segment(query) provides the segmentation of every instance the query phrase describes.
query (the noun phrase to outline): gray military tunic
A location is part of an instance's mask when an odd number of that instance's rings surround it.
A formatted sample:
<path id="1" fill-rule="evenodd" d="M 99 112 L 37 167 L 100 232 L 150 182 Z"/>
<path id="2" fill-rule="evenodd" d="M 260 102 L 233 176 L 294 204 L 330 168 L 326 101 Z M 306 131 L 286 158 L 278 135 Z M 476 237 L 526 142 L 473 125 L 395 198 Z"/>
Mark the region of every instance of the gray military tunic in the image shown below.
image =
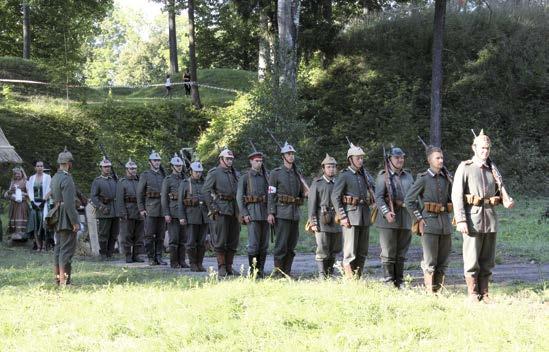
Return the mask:
<path id="1" fill-rule="evenodd" d="M 418 174 L 416 181 L 406 194 L 405 201 L 406 208 L 418 221 L 423 220 L 426 222 L 424 233 L 421 237 L 423 249 L 423 260 L 421 265 L 424 272 L 432 273 L 437 272 L 443 275 L 448 267 L 448 263 L 451 247 L 451 234 L 453 230 L 451 224 L 448 208 L 448 203 L 452 203 L 450 195 L 451 184 L 445 176 L 441 173 L 429 169 L 425 172 Z M 433 204 L 439 204 L 441 208 L 441 212 L 433 212 L 427 210 L 426 202 Z"/>
<path id="2" fill-rule="evenodd" d="M 382 263 L 393 264 L 400 263 L 404 263 L 411 240 L 411 233 L 412 219 L 408 211 L 405 209 L 404 200 L 406 194 L 414 182 L 412 174 L 407 170 L 403 170 L 396 172 L 389 168 L 389 173 L 387 177 L 384 169 L 378 173 L 376 181 L 375 193 L 376 205 L 378 209 L 375 225 L 378 229 L 380 236 L 380 242 L 381 252 L 380 256 Z M 387 182 L 390 186 L 395 216 L 395 222 L 389 223 L 385 216 L 390 211 Z"/>
<path id="3" fill-rule="evenodd" d="M 317 246 L 315 260 L 335 264 L 335 256 L 342 250 L 341 226 L 335 223 L 335 218 L 336 212 L 331 200 L 332 193 L 334 186 L 334 180 L 324 175 L 314 180 L 311 186 L 308 197 L 308 216 L 309 220 L 312 224 L 316 225 L 319 230 L 315 235 Z"/>
<path id="4" fill-rule="evenodd" d="M 461 162 L 456 171 L 452 191 L 452 197 L 456 222 L 466 222 L 470 234 L 463 235 L 463 249 L 464 271 L 465 276 L 474 277 L 490 277 L 495 264 L 496 236 L 498 229 L 498 221 L 495 206 L 486 201 L 493 197 L 499 196 L 498 187 L 489 165 L 473 156 L 473 159 Z M 483 200 L 480 205 L 467 204 L 466 195 L 479 197 Z"/>
<path id="5" fill-rule="evenodd" d="M 350 266 L 354 271 L 358 268 L 362 269 L 367 258 L 369 239 L 370 213 L 369 205 L 374 202 L 368 188 L 373 185 L 373 181 L 362 171 L 358 172 L 353 168 L 349 166 L 340 173 L 336 179 L 332 196 L 332 203 L 338 212 L 341 219 L 348 218 L 351 226 L 350 228 L 342 227 L 343 237 L 343 264 Z M 352 198 L 353 203 L 349 202 Z"/>
<path id="6" fill-rule="evenodd" d="M 237 201 L 241 217 L 250 216 L 251 220 L 247 225 L 248 233 L 248 247 L 247 249 L 248 255 L 258 255 L 261 253 L 266 254 L 268 249 L 269 230 L 269 226 L 267 222 L 267 198 L 268 184 L 267 177 L 263 171 L 258 171 L 251 169 L 239 178 L 237 194 Z"/>
<path id="7" fill-rule="evenodd" d="M 101 175 L 94 180 L 91 187 L 91 201 L 96 209 L 96 217 L 98 220 L 98 234 L 100 247 L 100 251 L 110 257 L 113 253 L 115 244 L 118 238 L 119 230 L 119 222 L 116 213 L 116 188 L 117 184 L 112 176 L 105 176 Z"/>
<path id="8" fill-rule="evenodd" d="M 161 202 L 161 189 L 164 178 L 160 171 L 155 171 L 150 169 L 143 172 L 140 176 L 137 191 L 137 202 L 139 211 L 147 210 L 147 214 L 145 218 L 144 228 L 145 236 L 144 234 L 145 244 L 149 258 L 156 256 L 161 256 L 163 248 L 163 244 L 165 233 L 165 221 L 162 215 Z"/>
<path id="9" fill-rule="evenodd" d="M 186 240 L 186 226 L 181 225 L 179 221 L 180 214 L 178 204 L 178 193 L 179 187 L 183 179 L 179 173 L 172 173 L 164 179 L 161 190 L 161 200 L 163 216 L 171 216 L 171 221 L 167 225 L 169 237 L 169 246 L 176 248 L 185 244 Z"/>
<path id="10" fill-rule="evenodd" d="M 205 200 L 210 212 L 214 215 L 214 226 L 215 232 L 214 245 L 216 252 L 220 253 L 231 252 L 236 252 L 238 248 L 240 229 L 238 206 L 236 200 L 236 196 L 238 181 L 236 173 L 231 169 L 219 166 L 210 170 L 207 175 L 202 191 Z"/>
<path id="11" fill-rule="evenodd" d="M 191 177 L 186 179 L 181 182 L 178 191 L 178 200 L 179 218 L 187 221 L 187 240 L 186 247 L 189 249 L 204 247 L 205 237 L 208 231 L 209 226 L 208 210 L 202 190 L 204 183 L 204 178 L 195 179 Z"/>
<path id="12" fill-rule="evenodd" d="M 127 176 L 127 177 L 119 179 L 117 186 L 116 201 L 116 213 L 120 220 L 120 231 L 125 252 L 127 255 L 132 254 L 132 247 L 133 249 L 133 254 L 137 256 L 143 245 L 143 219 L 139 213 L 137 205 L 137 191 L 138 179 L 134 176 Z"/>
<path id="13" fill-rule="evenodd" d="M 274 215 L 276 219 L 275 226 L 276 241 L 273 253 L 275 261 L 283 263 L 286 261 L 291 261 L 295 255 L 295 248 L 297 244 L 299 236 L 299 226 L 300 212 L 299 207 L 303 204 L 304 192 L 300 177 L 294 169 L 289 169 L 284 166 L 275 168 L 271 173 L 269 179 L 268 206 L 268 213 Z"/>

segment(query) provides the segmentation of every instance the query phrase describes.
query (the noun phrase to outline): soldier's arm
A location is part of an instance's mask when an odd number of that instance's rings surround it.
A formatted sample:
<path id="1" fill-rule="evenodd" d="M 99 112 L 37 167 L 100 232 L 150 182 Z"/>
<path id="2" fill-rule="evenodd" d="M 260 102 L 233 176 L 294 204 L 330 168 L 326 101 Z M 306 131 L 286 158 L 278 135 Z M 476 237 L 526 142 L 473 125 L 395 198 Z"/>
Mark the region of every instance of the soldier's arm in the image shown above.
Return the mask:
<path id="1" fill-rule="evenodd" d="M 249 176 L 249 174 L 245 174 L 239 178 L 238 184 L 237 193 L 236 197 L 240 213 L 242 217 L 249 216 L 249 213 L 244 201 L 244 196 L 246 195 L 247 187 L 247 179 Z"/>
<path id="2" fill-rule="evenodd" d="M 70 176 L 64 178 L 61 183 L 63 201 L 66 213 L 70 221 L 71 225 L 79 224 L 78 217 L 78 213 L 76 209 L 75 199 L 76 197 L 76 188 L 74 182 Z"/>
<path id="3" fill-rule="evenodd" d="M 332 194 L 332 198 L 331 196 L 332 203 L 334 207 L 339 213 L 341 220 L 347 217 L 343 203 L 342 198 L 345 186 L 345 177 L 342 173 L 336 178 Z"/>
<path id="4" fill-rule="evenodd" d="M 215 177 L 214 172 L 209 172 L 205 180 L 204 185 L 202 189 L 202 193 L 204 198 L 204 200 L 209 209 L 211 213 L 217 213 L 219 210 L 213 198 L 212 193 L 213 191 L 214 193 L 215 181 Z"/>
<path id="5" fill-rule="evenodd" d="M 313 224 L 318 226 L 317 209 L 317 204 L 319 200 L 319 198 L 317 192 L 317 182 L 313 181 L 313 183 L 310 188 L 308 196 L 308 218 L 311 222 Z"/>
<path id="6" fill-rule="evenodd" d="M 139 178 L 138 186 L 137 187 L 136 194 L 138 209 L 140 212 L 146 210 L 145 207 L 145 199 L 146 181 L 146 177 L 147 176 L 143 175 Z"/>
<path id="7" fill-rule="evenodd" d="M 388 213 L 390 212 L 390 208 L 388 204 L 387 204 L 385 200 L 386 187 L 385 176 L 386 178 L 385 173 L 380 173 L 382 174 L 378 174 L 376 181 L 375 194 L 375 201 L 378 208 L 382 213 L 384 216 Z"/>
<path id="8" fill-rule="evenodd" d="M 169 202 L 169 180 L 168 178 L 164 178 L 161 188 L 161 207 L 162 215 L 164 216 L 168 216 L 170 215 Z"/>
<path id="9" fill-rule="evenodd" d="M 269 179 L 268 200 L 268 213 L 276 216 L 276 205 L 278 198 L 278 187 L 277 172 L 273 171 L 270 176 Z"/>
<path id="10" fill-rule="evenodd" d="M 179 219 L 184 219 L 186 222 L 187 220 L 186 208 L 183 201 L 185 197 L 185 192 L 187 185 L 187 181 L 184 181 L 180 183 L 178 190 L 178 198 L 177 202 L 178 206 L 178 213 Z"/>
<path id="11" fill-rule="evenodd" d="M 99 182 L 96 180 L 95 179 L 92 183 L 90 197 L 91 197 L 91 201 L 94 206 L 94 207 L 99 208 L 102 204 L 102 203 L 99 198 L 100 193 Z"/>
<path id="12" fill-rule="evenodd" d="M 127 216 L 127 212 L 125 207 L 124 198 L 125 194 L 124 190 L 125 190 L 123 185 L 121 181 L 120 180 L 117 184 L 116 193 L 116 204 L 115 202 L 116 209 L 116 213 L 118 217 L 125 217 Z"/>
<path id="13" fill-rule="evenodd" d="M 422 215 L 418 207 L 418 197 L 424 189 L 425 181 L 421 174 L 418 175 L 416 180 L 412 186 L 407 192 L 405 196 L 404 202 L 406 206 L 412 217 L 418 220 L 423 219 Z"/>
<path id="14" fill-rule="evenodd" d="M 462 161 L 458 167 L 455 173 L 454 177 L 454 181 L 452 186 L 451 197 L 453 205 L 454 216 L 457 223 L 466 222 L 465 208 L 464 199 L 464 182 L 465 184 L 464 175 L 464 171 L 465 165 Z"/>

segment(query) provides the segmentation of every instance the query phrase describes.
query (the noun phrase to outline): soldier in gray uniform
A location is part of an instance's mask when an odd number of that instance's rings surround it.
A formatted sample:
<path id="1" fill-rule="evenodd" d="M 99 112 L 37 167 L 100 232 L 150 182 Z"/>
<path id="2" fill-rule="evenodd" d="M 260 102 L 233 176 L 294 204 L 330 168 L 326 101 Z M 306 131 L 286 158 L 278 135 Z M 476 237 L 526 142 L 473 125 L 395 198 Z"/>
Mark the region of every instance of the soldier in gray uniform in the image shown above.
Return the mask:
<path id="1" fill-rule="evenodd" d="M 144 242 L 150 265 L 168 265 L 162 259 L 162 255 L 165 232 L 165 220 L 162 215 L 161 202 L 161 190 L 164 176 L 160 169 L 161 160 L 160 155 L 154 151 L 149 156 L 150 169 L 143 172 L 140 176 L 137 191 L 137 201 L 139 212 L 144 219 Z"/>
<path id="2" fill-rule="evenodd" d="M 407 193 L 405 199 L 406 208 L 419 223 L 419 229 L 423 250 L 423 259 L 421 264 L 424 274 L 424 281 L 427 292 L 435 293 L 443 286 L 445 274 L 448 264 L 451 247 L 451 240 L 452 228 L 449 214 L 452 210 L 451 197 L 451 178 L 443 169 L 444 161 L 442 149 L 430 145 L 427 149 L 427 157 L 430 168 L 425 172 L 419 173 L 414 183 Z"/>
<path id="3" fill-rule="evenodd" d="M 203 265 L 203 261 L 205 253 L 205 238 L 209 228 L 208 208 L 207 208 L 202 190 L 204 184 L 203 167 L 199 160 L 191 163 L 191 176 L 181 182 L 178 191 L 178 204 L 180 224 L 186 225 L 187 231 L 187 240 L 186 245 L 191 271 L 196 272 L 205 272 Z"/>
<path id="4" fill-rule="evenodd" d="M 55 244 L 54 251 L 54 270 L 56 283 L 63 286 L 71 284 L 72 259 L 76 248 L 77 238 L 76 234 L 80 227 L 78 219 L 78 214 L 75 203 L 76 197 L 76 188 L 70 172 L 72 165 L 73 157 L 71 153 L 66 149 L 58 155 L 58 160 L 59 168 L 56 174 L 52 177 L 51 184 L 51 196 L 54 203 L 54 208 L 50 210 L 48 216 L 54 212 L 58 212 L 58 220 L 54 227 L 55 234 L 54 235 Z"/>
<path id="5" fill-rule="evenodd" d="M 276 237 L 275 246 L 273 251 L 274 261 L 274 269 L 273 274 L 278 277 L 281 272 L 290 275 L 296 247 L 299 236 L 299 231 L 300 207 L 303 203 L 306 196 L 307 190 L 297 170 L 294 162 L 296 152 L 292 145 L 285 142 L 280 151 L 283 161 L 283 166 L 275 168 L 271 173 L 269 179 L 268 202 L 268 224 L 274 225 Z"/>
<path id="6" fill-rule="evenodd" d="M 491 143 L 490 138 L 482 131 L 474 140 L 472 147 L 474 154 L 472 159 L 463 162 L 457 167 L 452 193 L 452 198 L 455 208 L 455 217 L 457 224 L 457 230 L 463 234 L 463 250 L 464 272 L 470 301 L 477 301 L 481 300 L 486 303 L 490 302 L 488 291 L 489 282 L 495 262 L 496 240 L 496 235 L 498 228 L 498 222 L 495 207 L 502 203 L 506 209 L 514 207 L 514 201 L 508 194 L 504 186 L 502 176 L 489 158 Z"/>
<path id="7" fill-rule="evenodd" d="M 311 186 L 308 197 L 308 219 L 312 226 L 311 228 L 315 233 L 315 237 L 317 245 L 316 254 L 315 258 L 317 263 L 320 277 L 325 278 L 333 274 L 336 256 L 342 249 L 341 226 L 335 223 L 335 209 L 331 201 L 331 197 L 334 185 L 334 178 L 337 172 L 337 161 L 327 154 L 325 158 L 322 162 L 323 175 L 315 180 Z"/>
<path id="8" fill-rule="evenodd" d="M 178 190 L 183 179 L 182 175 L 183 161 L 179 156 L 175 155 L 170 162 L 172 169 L 172 173 L 165 178 L 162 185 L 161 196 L 162 211 L 168 230 L 169 237 L 170 265 L 173 268 L 189 268 L 185 261 L 186 221 L 180 222 L 180 214 L 178 204 Z"/>
<path id="9" fill-rule="evenodd" d="M 238 181 L 238 177 L 232 165 L 235 157 L 231 151 L 226 148 L 219 155 L 219 165 L 208 172 L 202 191 L 205 200 L 214 223 L 215 234 L 214 245 L 218 263 L 218 276 L 234 275 L 232 266 L 234 255 L 238 248 L 240 229 L 238 206 L 236 200 L 236 196 Z"/>
<path id="10" fill-rule="evenodd" d="M 376 180 L 375 195 L 378 212 L 375 224 L 379 231 L 381 252 L 380 256 L 383 270 L 384 279 L 385 283 L 391 283 L 398 288 L 403 283 L 404 269 L 404 264 L 409 246 L 411 242 L 411 232 L 412 220 L 409 213 L 404 206 L 404 198 L 407 192 L 414 182 L 413 177 L 410 171 L 403 169 L 405 155 L 401 148 L 392 147 L 385 158 L 386 168 L 379 172 Z"/>
<path id="11" fill-rule="evenodd" d="M 336 179 L 332 195 L 332 203 L 337 210 L 339 215 L 343 233 L 343 266 L 346 278 L 361 277 L 367 256 L 369 241 L 370 211 L 370 205 L 374 203 L 374 196 L 373 192 L 374 182 L 373 178 L 368 173 L 363 166 L 363 161 L 364 151 L 359 147 L 351 144 L 347 153 L 348 167 L 342 171 Z"/>
<path id="12" fill-rule="evenodd" d="M 139 257 L 143 244 L 143 219 L 139 213 L 137 205 L 137 198 L 136 196 L 138 183 L 137 170 L 137 164 L 130 158 L 125 165 L 126 171 L 126 177 L 119 179 L 117 184 L 116 203 L 116 209 L 119 219 L 121 236 L 127 263 L 138 262 L 145 262 Z"/>
<path id="13" fill-rule="evenodd" d="M 267 200 L 268 182 L 265 168 L 263 166 L 263 153 L 254 150 L 248 157 L 251 167 L 248 172 L 242 175 L 239 180 L 237 195 L 237 200 L 242 220 L 247 226 L 248 230 L 248 245 L 247 249 L 250 269 L 252 275 L 255 266 L 258 277 L 263 277 L 265 261 L 267 256 L 269 236 L 269 225 L 267 222 Z"/>
<path id="14" fill-rule="evenodd" d="M 104 157 L 100 163 L 101 171 L 101 175 L 96 178 L 92 183 L 91 188 L 91 201 L 96 210 L 96 217 L 98 220 L 98 232 L 100 251 L 100 255 L 103 260 L 112 258 L 116 241 L 119 233 L 119 223 L 115 208 L 116 200 L 116 189 L 117 183 L 111 173 L 112 163 Z"/>

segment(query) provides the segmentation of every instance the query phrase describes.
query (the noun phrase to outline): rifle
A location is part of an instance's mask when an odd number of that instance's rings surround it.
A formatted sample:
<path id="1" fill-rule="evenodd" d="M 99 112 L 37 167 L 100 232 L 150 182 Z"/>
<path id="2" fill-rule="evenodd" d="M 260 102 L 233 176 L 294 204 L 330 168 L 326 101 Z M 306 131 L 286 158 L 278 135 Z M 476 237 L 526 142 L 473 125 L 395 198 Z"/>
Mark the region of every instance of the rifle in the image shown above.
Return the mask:
<path id="1" fill-rule="evenodd" d="M 307 194 L 309 193 L 309 186 L 307 185 L 300 172 L 298 171 L 296 163 L 294 158 L 294 162 L 292 164 L 292 168 L 294 171 L 298 176 Z M 270 130 L 271 129 L 267 129 L 268 132 L 275 143 L 278 146 L 279 150 L 282 150 L 282 146 L 281 145 Z"/>
<path id="2" fill-rule="evenodd" d="M 106 152 L 104 145 L 101 142 L 99 145 L 99 148 L 103 156 L 112 163 L 111 159 L 109 157 Z M 115 170 L 113 166 L 111 166 L 111 170 L 112 176 L 115 181 L 118 181 L 118 177 Z"/>
<path id="3" fill-rule="evenodd" d="M 393 190 L 389 177 L 389 170 L 385 148 L 383 145 L 384 171 L 385 169 L 384 178 L 388 196 L 389 204 L 390 211 L 394 214 L 393 195 Z"/>
<path id="4" fill-rule="evenodd" d="M 453 177 L 452 175 L 445 165 L 443 165 L 441 170 L 443 174 L 452 185 L 453 182 Z M 429 145 L 427 145 L 423 139 L 418 135 L 418 138 L 419 140 L 423 145 L 426 151 L 429 149 Z"/>
<path id="5" fill-rule="evenodd" d="M 505 187 L 503 182 L 503 178 L 499 170 L 491 159 L 489 156 L 486 161 L 491 171 L 496 183 L 497 184 L 503 200 L 510 202 L 513 202 L 513 200 L 509 195 Z M 472 128 L 471 131 L 476 139 L 477 136 L 473 129 Z"/>

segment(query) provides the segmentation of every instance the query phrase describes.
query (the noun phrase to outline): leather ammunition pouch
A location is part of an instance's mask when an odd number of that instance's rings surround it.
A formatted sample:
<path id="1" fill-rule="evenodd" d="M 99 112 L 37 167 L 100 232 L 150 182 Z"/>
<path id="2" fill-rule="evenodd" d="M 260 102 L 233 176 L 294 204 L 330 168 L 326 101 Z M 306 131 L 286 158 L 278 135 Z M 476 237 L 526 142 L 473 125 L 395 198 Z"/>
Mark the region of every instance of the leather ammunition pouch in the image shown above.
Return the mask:
<path id="1" fill-rule="evenodd" d="M 145 194 L 146 194 L 146 197 L 151 198 L 160 198 L 160 192 L 147 191 Z"/>
<path id="2" fill-rule="evenodd" d="M 278 197 L 278 201 L 283 204 L 293 204 L 298 205 L 298 206 L 303 204 L 303 198 L 296 197 L 289 195 L 279 194 Z"/>
<path id="3" fill-rule="evenodd" d="M 502 198 L 499 196 L 495 196 L 486 198 L 482 198 L 476 195 L 468 194 L 465 195 L 466 204 L 471 205 L 478 206 L 482 206 L 487 205 L 496 206 L 502 203 Z"/>
<path id="4" fill-rule="evenodd" d="M 184 198 L 183 200 L 183 204 L 188 207 L 195 207 L 199 205 L 200 203 L 198 197 L 193 197 L 191 198 Z"/>
<path id="5" fill-rule="evenodd" d="M 367 205 L 369 205 L 369 203 L 367 199 L 363 199 L 363 198 L 346 195 L 342 196 L 342 203 L 346 205 L 349 205 L 356 206 L 360 204 Z"/>
<path id="6" fill-rule="evenodd" d="M 394 199 L 393 200 L 393 205 L 395 209 L 401 208 L 406 206 L 402 200 Z M 386 204 L 389 204 L 389 198 L 387 197 L 384 199 Z"/>
<path id="7" fill-rule="evenodd" d="M 217 195 L 219 200 L 232 201 L 236 200 L 234 195 L 221 194 L 219 194 Z"/>
<path id="8" fill-rule="evenodd" d="M 127 196 L 125 197 L 124 198 L 124 202 L 127 203 L 137 203 L 137 198 L 132 196 Z"/>
<path id="9" fill-rule="evenodd" d="M 265 203 L 266 201 L 266 196 L 262 196 L 246 195 L 248 196 L 244 196 L 244 200 L 245 204 L 256 203 Z"/>
<path id="10" fill-rule="evenodd" d="M 437 213 L 435 214 L 442 213 L 448 213 L 452 211 L 453 209 L 453 204 L 451 203 L 444 204 L 431 202 L 424 202 L 424 206 L 426 211 L 432 213 Z"/>
<path id="11" fill-rule="evenodd" d="M 322 207 L 320 213 L 321 223 L 325 225 L 329 225 L 333 224 L 335 220 L 335 216 L 336 212 L 335 211 L 332 207 Z"/>
<path id="12" fill-rule="evenodd" d="M 178 194 L 176 193 L 172 192 L 168 194 L 170 200 L 178 200 Z"/>

